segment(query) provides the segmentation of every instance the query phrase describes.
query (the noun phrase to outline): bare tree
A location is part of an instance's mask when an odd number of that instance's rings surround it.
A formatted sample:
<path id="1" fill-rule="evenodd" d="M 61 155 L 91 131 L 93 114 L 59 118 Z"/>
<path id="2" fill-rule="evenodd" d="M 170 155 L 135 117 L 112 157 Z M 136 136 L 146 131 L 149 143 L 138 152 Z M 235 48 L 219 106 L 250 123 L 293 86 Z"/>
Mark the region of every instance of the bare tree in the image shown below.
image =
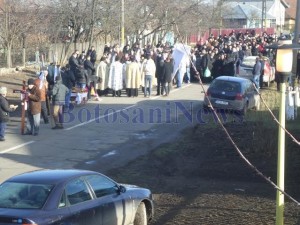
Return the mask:
<path id="1" fill-rule="evenodd" d="M 11 48 L 19 44 L 21 39 L 26 37 L 27 42 L 32 46 L 41 47 L 46 48 L 53 44 L 59 44 L 63 43 L 64 52 L 67 53 L 72 45 L 75 50 L 80 42 L 87 42 L 90 47 L 94 40 L 115 41 L 120 39 L 121 7 L 121 1 L 98 0 L 3 0 L 4 4 L 0 8 L 0 33 L 1 43 L 7 54 L 7 66 L 11 67 Z M 162 0 L 158 1 L 148 0 L 125 0 L 125 30 L 126 36 L 137 39 L 146 39 L 153 44 L 157 37 L 163 38 L 166 34 L 170 32 L 174 34 L 177 39 L 180 33 L 184 37 L 212 27 L 220 27 L 220 22 L 222 15 L 222 9 L 224 0 L 214 0 L 212 5 L 203 0 Z"/>
<path id="2" fill-rule="evenodd" d="M 27 33 L 35 22 L 34 16 L 36 9 L 35 4 L 28 7 L 30 4 L 30 2 L 26 2 L 22 0 L 5 0 L 0 8 L 1 13 L 0 16 L 0 33 L 1 43 L 3 47 L 6 51 L 7 66 L 9 69 L 12 65 L 12 57 L 11 53 L 13 45 L 18 45 L 16 44 L 21 43 L 17 41 L 24 38 L 24 34 Z"/>

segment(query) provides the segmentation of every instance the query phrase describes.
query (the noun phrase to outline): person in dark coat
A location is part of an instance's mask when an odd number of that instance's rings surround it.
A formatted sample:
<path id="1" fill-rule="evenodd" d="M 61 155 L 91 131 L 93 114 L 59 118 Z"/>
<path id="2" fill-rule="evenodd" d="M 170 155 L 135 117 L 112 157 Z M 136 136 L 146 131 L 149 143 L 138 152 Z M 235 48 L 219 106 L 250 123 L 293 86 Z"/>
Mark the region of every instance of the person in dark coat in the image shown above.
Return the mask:
<path id="1" fill-rule="evenodd" d="M 251 51 L 252 56 L 258 56 L 259 53 L 258 48 L 258 44 L 256 42 L 252 42 Z"/>
<path id="2" fill-rule="evenodd" d="M 92 46 L 91 49 L 88 50 L 87 55 L 88 56 L 90 56 L 90 60 L 94 67 L 95 65 L 95 63 L 97 59 L 97 54 L 94 46 Z"/>
<path id="3" fill-rule="evenodd" d="M 155 76 L 157 80 L 157 94 L 155 95 L 159 96 L 161 93 L 163 96 L 164 92 L 163 87 L 162 76 L 164 65 L 164 60 L 163 55 L 160 51 L 156 57 L 155 64 L 156 62 L 156 72 Z"/>
<path id="4" fill-rule="evenodd" d="M 97 81 L 96 72 L 96 70 L 92 62 L 91 61 L 91 57 L 88 55 L 86 60 L 84 62 L 84 68 L 87 72 L 88 82 L 87 80 L 88 94 L 88 99 L 92 98 L 91 97 L 91 91 L 93 87 L 95 92 L 95 85 Z"/>
<path id="5" fill-rule="evenodd" d="M 78 61 L 79 65 L 84 65 L 84 61 L 86 60 L 86 55 L 85 51 L 81 51 L 83 52 L 78 56 Z"/>
<path id="6" fill-rule="evenodd" d="M 82 90 L 80 91 L 84 91 L 84 90 L 86 87 L 88 80 L 88 76 L 87 72 L 84 68 L 83 66 L 79 66 L 79 67 L 75 76 L 76 81 L 76 85 Z"/>
<path id="7" fill-rule="evenodd" d="M 212 71 L 212 75 L 213 79 L 214 79 L 220 76 L 225 75 L 224 70 L 225 53 L 224 52 L 220 52 L 220 55 L 219 53 L 218 58 L 214 61 Z"/>
<path id="8" fill-rule="evenodd" d="M 200 75 L 202 75 L 201 80 L 202 78 L 203 83 L 207 83 L 211 81 L 211 77 L 204 77 L 204 73 L 207 68 L 211 70 L 211 68 L 209 68 L 209 66 L 212 67 L 212 65 L 210 61 L 210 57 L 206 51 L 205 49 L 203 50 L 202 51 L 203 55 L 201 61 L 201 71 Z"/>
<path id="9" fill-rule="evenodd" d="M 261 71 L 259 81 L 260 87 L 263 87 L 263 81 L 264 75 L 265 61 L 263 58 L 262 54 L 259 55 L 261 66 Z"/>
<path id="10" fill-rule="evenodd" d="M 259 57 L 257 57 L 256 60 L 256 62 L 253 68 L 252 72 L 253 76 L 253 80 L 255 84 L 257 89 L 261 88 L 260 87 L 260 79 L 262 67 L 261 62 Z"/>
<path id="11" fill-rule="evenodd" d="M 110 53 L 111 51 L 111 49 L 110 44 L 105 44 L 103 55 L 106 55 Z"/>
<path id="12" fill-rule="evenodd" d="M 54 80 L 55 70 L 55 65 L 56 64 L 52 63 L 48 66 L 47 71 L 46 80 L 48 84 L 48 88 L 51 89 L 52 89 L 55 82 Z"/>
<path id="13" fill-rule="evenodd" d="M 27 114 L 27 124 L 26 122 L 27 131 L 23 134 L 28 135 L 32 135 L 37 136 L 39 133 L 40 120 L 41 108 L 41 93 L 38 87 L 35 86 L 34 79 L 30 78 L 27 82 L 28 86 L 27 95 L 27 100 L 28 105 Z"/>
<path id="14" fill-rule="evenodd" d="M 55 126 L 51 128 L 53 129 L 63 129 L 63 108 L 65 104 L 65 98 L 69 91 L 68 87 L 67 87 L 63 84 L 60 76 L 57 76 L 56 78 L 56 82 L 50 94 L 52 95 L 53 105 L 53 117 L 55 124 Z"/>
<path id="15" fill-rule="evenodd" d="M 69 63 L 68 64 L 70 65 L 70 69 L 74 74 L 75 75 L 79 67 L 78 56 L 79 56 L 79 52 L 80 51 L 76 50 L 75 51 L 71 56 L 69 59 Z"/>
<path id="16" fill-rule="evenodd" d="M 224 61 L 223 72 L 225 73 L 222 75 L 231 76 L 235 76 L 235 72 L 236 66 L 235 64 L 236 60 L 235 54 L 234 54 L 228 53 L 230 54 L 226 54 Z"/>
<path id="17" fill-rule="evenodd" d="M 7 124 L 7 123 L 9 120 L 9 112 L 15 111 L 18 106 L 16 105 L 9 105 L 7 98 L 6 100 L 7 88 L 5 87 L 0 87 L 0 141 L 5 141 L 5 132 Z"/>
<path id="18" fill-rule="evenodd" d="M 162 79 L 161 79 L 163 84 L 163 88 L 165 93 L 165 96 L 168 96 L 170 92 L 172 79 L 173 74 L 174 70 L 174 66 L 173 61 L 171 57 L 171 55 L 168 55 L 164 62 L 162 73 Z"/>
<path id="19" fill-rule="evenodd" d="M 68 112 L 70 107 L 70 101 L 72 92 L 72 88 L 75 87 L 75 77 L 73 73 L 70 69 L 70 67 L 68 63 L 63 69 L 61 75 L 62 79 L 62 83 L 67 87 L 69 91 L 68 92 L 66 95 L 65 100 L 64 112 Z"/>
<path id="20" fill-rule="evenodd" d="M 196 71 L 193 72 L 195 72 L 195 76 L 194 77 L 196 81 L 199 81 L 199 79 L 202 75 L 201 76 L 202 72 L 201 66 L 202 56 L 202 52 L 201 54 L 198 50 L 197 53 L 195 55 L 196 60 L 195 61 L 195 65 Z"/>

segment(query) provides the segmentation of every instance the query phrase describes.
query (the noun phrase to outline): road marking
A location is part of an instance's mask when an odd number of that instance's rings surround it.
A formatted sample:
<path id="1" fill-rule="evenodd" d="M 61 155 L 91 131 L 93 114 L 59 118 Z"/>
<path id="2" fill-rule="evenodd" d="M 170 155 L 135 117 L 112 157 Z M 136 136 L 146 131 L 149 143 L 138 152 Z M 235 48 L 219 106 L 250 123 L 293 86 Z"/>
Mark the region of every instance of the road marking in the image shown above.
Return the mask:
<path id="1" fill-rule="evenodd" d="M 71 130 L 81 126 L 83 126 L 90 123 L 102 118 L 112 115 L 116 113 L 118 113 L 122 111 L 122 110 L 126 110 L 135 106 L 137 105 L 135 104 L 130 106 L 129 106 L 125 108 L 115 111 L 105 115 L 100 116 L 96 118 L 90 120 L 83 123 L 78 124 L 68 128 L 64 129 L 65 130 Z"/>
<path id="2" fill-rule="evenodd" d="M 4 154 L 5 153 L 10 152 L 19 148 L 23 147 L 27 145 L 29 145 L 35 142 L 36 141 L 30 141 L 25 143 L 24 143 L 11 148 L 5 150 L 0 152 L 0 154 Z"/>
<path id="3" fill-rule="evenodd" d="M 101 157 L 104 158 L 115 155 L 118 153 L 116 152 L 118 151 L 115 150 L 111 151 L 106 154 Z"/>

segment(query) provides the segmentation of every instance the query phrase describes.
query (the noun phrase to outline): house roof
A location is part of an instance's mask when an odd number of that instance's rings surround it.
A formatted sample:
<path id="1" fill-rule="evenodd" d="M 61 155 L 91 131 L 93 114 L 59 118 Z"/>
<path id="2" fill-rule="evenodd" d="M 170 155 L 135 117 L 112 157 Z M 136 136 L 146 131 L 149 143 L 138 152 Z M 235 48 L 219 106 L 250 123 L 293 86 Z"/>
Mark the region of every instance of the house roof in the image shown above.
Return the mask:
<path id="1" fill-rule="evenodd" d="M 226 0 L 224 1 L 229 3 L 244 4 L 251 3 L 251 5 L 254 5 L 259 8 L 262 8 L 262 0 Z M 275 0 L 266 0 L 266 7 L 268 11 L 272 6 L 274 4 Z M 286 1 L 296 1 L 294 0 L 280 0 L 280 1 L 283 5 L 285 8 L 289 8 L 290 7 L 288 2 Z"/>
<path id="2" fill-rule="evenodd" d="M 262 12 L 261 8 L 259 8 L 254 5 L 250 4 L 251 5 L 245 4 L 238 4 L 232 3 L 234 4 L 229 4 L 228 6 L 230 10 L 228 11 L 231 13 L 226 13 L 223 17 L 224 19 L 228 19 L 232 18 L 237 19 L 246 19 L 261 18 Z M 268 13 L 267 12 L 266 19 L 276 19 L 275 17 Z"/>
<path id="3" fill-rule="evenodd" d="M 286 9 L 286 17 L 288 18 L 295 19 L 296 17 L 297 1 L 298 0 L 286 0 L 286 1 L 289 5 L 290 7 Z"/>

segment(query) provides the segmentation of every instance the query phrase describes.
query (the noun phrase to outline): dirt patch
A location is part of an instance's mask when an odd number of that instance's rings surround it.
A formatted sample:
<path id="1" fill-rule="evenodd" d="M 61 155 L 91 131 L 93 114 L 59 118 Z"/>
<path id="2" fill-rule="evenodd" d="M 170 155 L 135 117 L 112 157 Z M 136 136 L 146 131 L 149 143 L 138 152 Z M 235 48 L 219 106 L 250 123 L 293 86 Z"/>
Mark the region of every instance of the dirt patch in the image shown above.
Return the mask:
<path id="1" fill-rule="evenodd" d="M 149 188 L 153 191 L 155 200 L 155 217 L 151 224 L 159 225 L 164 224 L 176 225 L 217 224 L 274 224 L 276 215 L 275 189 L 261 178 L 244 162 L 233 148 L 223 131 L 218 126 L 198 125 L 184 131 L 181 139 L 161 146 L 150 153 L 130 163 L 123 168 L 112 170 L 108 173 L 118 181 L 137 184 Z M 245 156 L 261 171 L 276 182 L 276 164 L 277 140 L 277 132 L 276 125 L 270 126 L 261 122 L 248 121 L 243 123 L 227 123 L 226 127 L 232 135 Z M 300 180 L 299 164 L 300 160 L 299 146 L 289 141 L 286 174 L 286 190 L 299 200 L 300 194 L 299 188 Z M 285 224 L 300 224 L 299 215 L 300 207 L 286 199 L 285 212 Z M 297 135 L 300 137 L 299 131 Z"/>

